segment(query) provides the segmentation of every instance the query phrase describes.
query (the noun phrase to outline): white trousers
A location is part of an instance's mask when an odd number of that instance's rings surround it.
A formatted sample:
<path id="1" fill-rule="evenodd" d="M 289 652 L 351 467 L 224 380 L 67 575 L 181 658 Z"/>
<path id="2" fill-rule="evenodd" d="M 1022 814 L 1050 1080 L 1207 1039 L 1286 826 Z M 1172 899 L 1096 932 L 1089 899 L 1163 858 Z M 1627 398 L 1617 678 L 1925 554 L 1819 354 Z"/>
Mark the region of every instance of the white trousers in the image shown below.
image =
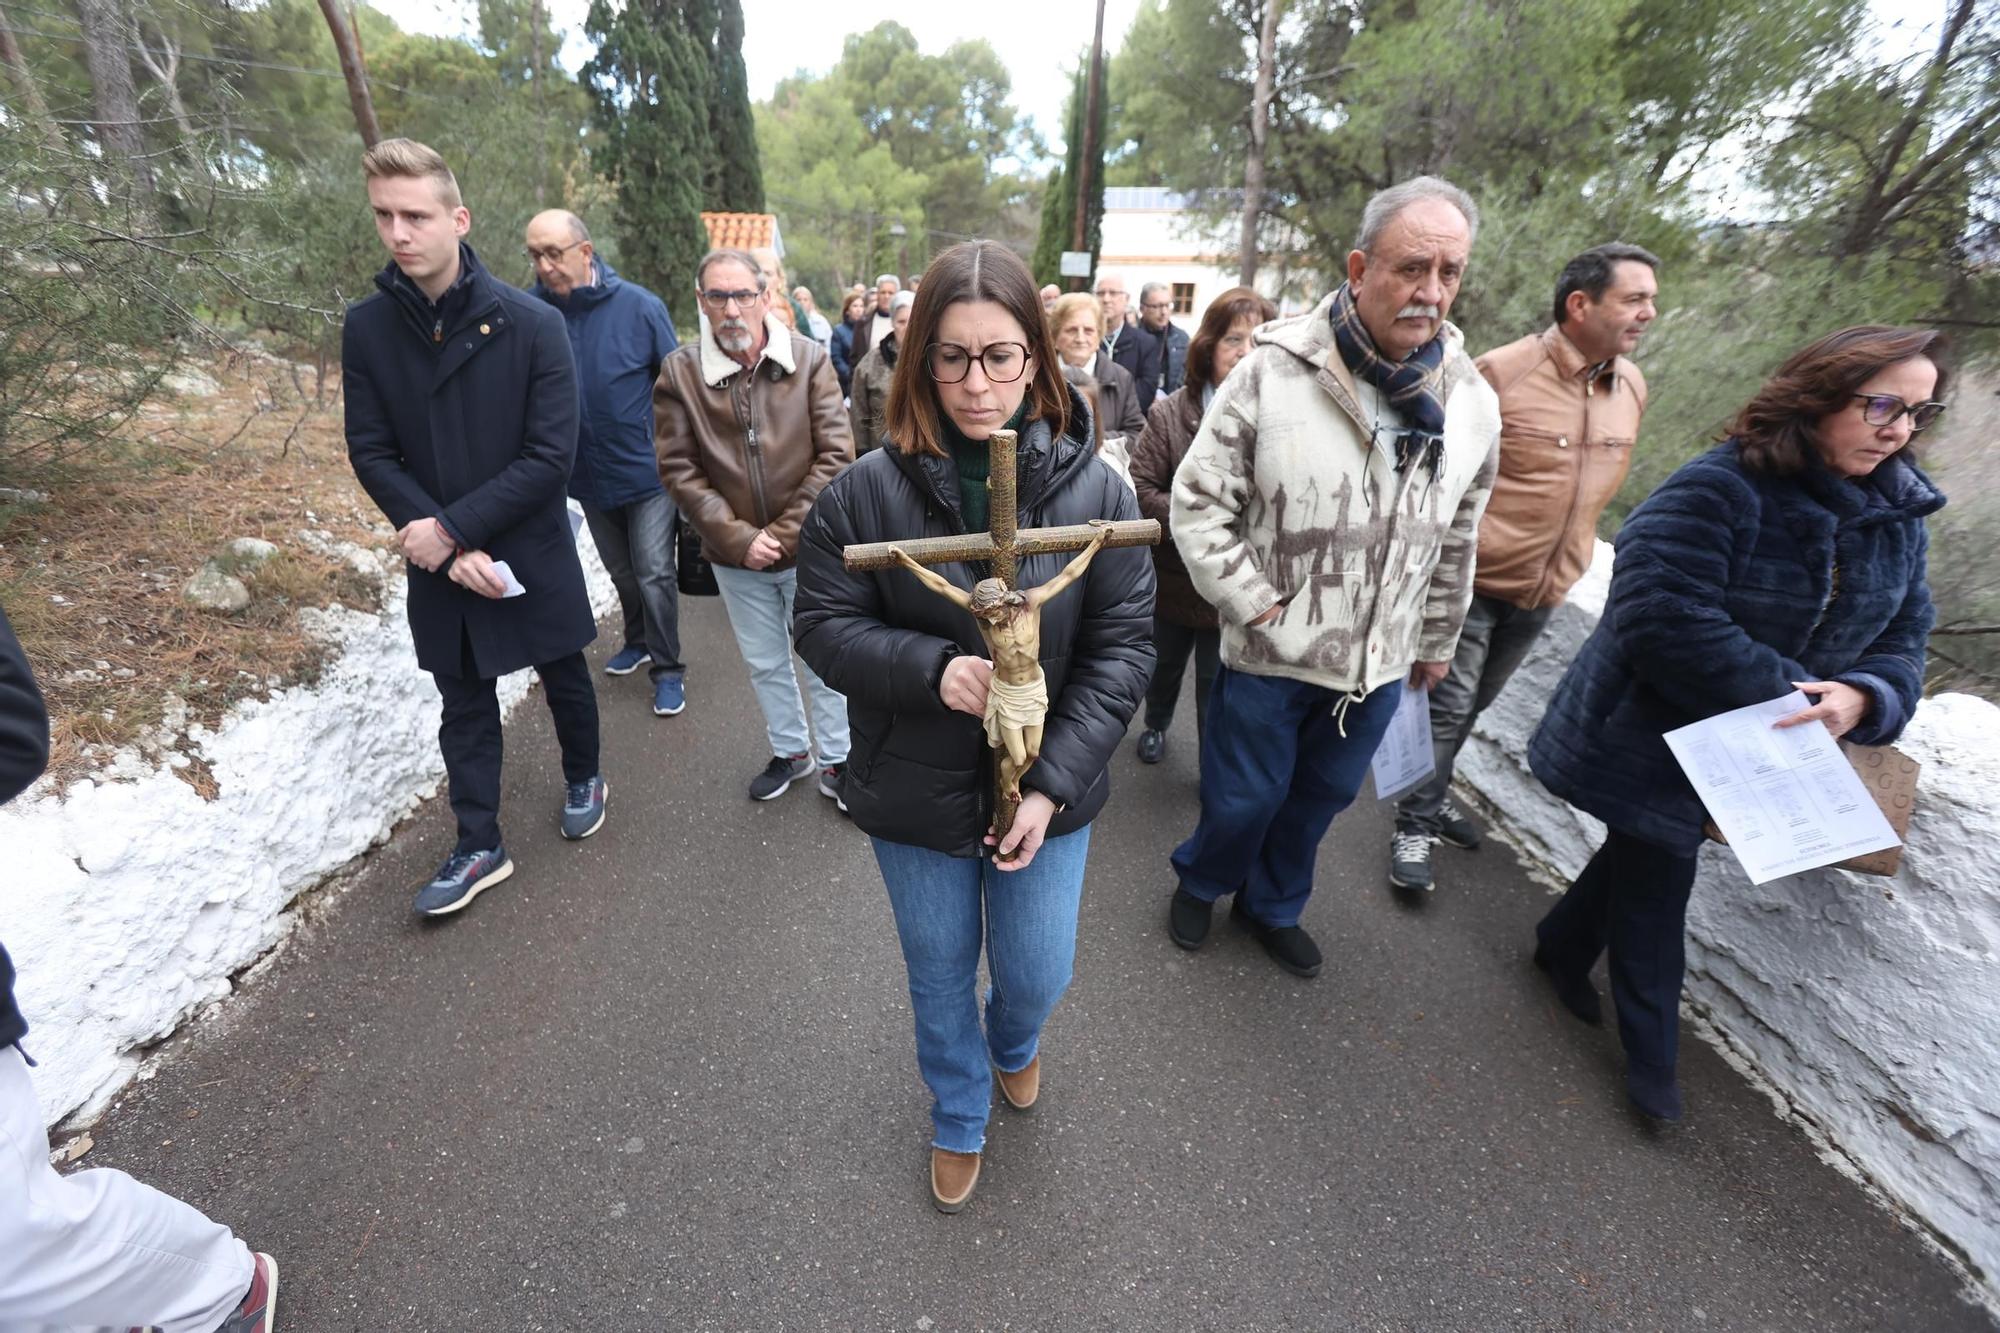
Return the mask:
<path id="1" fill-rule="evenodd" d="M 0 1333 L 41 1333 L 46 1330 L 157 1328 L 163 1333 L 212 1333 L 241 1301 L 253 1277 L 253 1255 L 230 1231 L 191 1207 L 115 1169 L 89 1169 L 62 1177 L 49 1165 L 47 1137 L 27 1067 L 17 1047 L 0 1048 Z"/>

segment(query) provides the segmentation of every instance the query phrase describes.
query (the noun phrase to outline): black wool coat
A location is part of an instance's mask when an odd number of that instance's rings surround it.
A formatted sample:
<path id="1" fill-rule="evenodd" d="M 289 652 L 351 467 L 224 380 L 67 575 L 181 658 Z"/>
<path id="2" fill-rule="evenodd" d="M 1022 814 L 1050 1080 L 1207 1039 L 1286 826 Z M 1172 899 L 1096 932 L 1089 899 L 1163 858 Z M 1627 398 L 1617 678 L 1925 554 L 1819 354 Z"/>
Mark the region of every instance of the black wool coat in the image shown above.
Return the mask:
<path id="1" fill-rule="evenodd" d="M 865 453 L 822 491 L 804 526 L 800 545 L 794 631 L 797 651 L 830 687 L 846 696 L 852 740 L 843 796 L 858 827 L 873 836 L 968 858 L 980 856 L 992 812 L 992 767 L 980 718 L 945 708 L 938 694 L 943 667 L 955 655 L 988 655 L 975 620 L 899 568 L 849 573 L 841 560 L 847 544 L 963 534 L 957 473 L 950 458 L 907 455 L 893 445 Z M 1149 682 L 1155 659 L 1151 630 L 1155 575 L 1144 548 L 1101 549 L 1083 579 L 1041 608 L 1041 655 L 1050 701 L 1040 759 L 1022 778 L 1023 788 L 1042 792 L 1060 807 L 1047 832 L 1057 837 L 1088 825 L 1109 799 L 1108 765 Z M 1133 492 L 1094 454 L 1088 410 L 1072 390 L 1071 432 L 1055 440 L 1046 421 L 1030 421 L 1020 435 L 1017 486 L 1020 528 L 1139 518 Z M 1055 577 L 1075 553 L 1030 556 L 1019 563 L 1018 585 L 1029 589 Z M 969 591 L 987 565 L 939 565 L 942 576 Z"/>
<path id="2" fill-rule="evenodd" d="M 509 599 L 488 599 L 450 581 L 447 566 L 433 574 L 409 565 L 408 614 L 419 663 L 427 672 L 464 675 L 462 644 L 470 640 L 474 675 L 485 679 L 564 657 L 592 642 L 595 625 L 564 500 L 576 448 L 578 415 L 575 367 L 561 313 L 487 273 L 469 246 L 461 245 L 461 278 L 435 305 L 393 264 L 376 276 L 378 292 L 349 307 L 342 341 L 348 451 L 356 476 L 390 522 L 399 528 L 422 517 L 438 517 L 463 547 L 506 562 L 526 593 Z"/>

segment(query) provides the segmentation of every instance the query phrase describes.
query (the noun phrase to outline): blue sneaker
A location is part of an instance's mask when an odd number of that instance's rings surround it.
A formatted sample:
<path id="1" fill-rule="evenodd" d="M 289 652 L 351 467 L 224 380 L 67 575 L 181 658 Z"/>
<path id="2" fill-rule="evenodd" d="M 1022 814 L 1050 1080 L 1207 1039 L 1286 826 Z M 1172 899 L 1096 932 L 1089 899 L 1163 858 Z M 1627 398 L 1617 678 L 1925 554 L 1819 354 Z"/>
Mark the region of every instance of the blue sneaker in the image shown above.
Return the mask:
<path id="1" fill-rule="evenodd" d="M 649 651 L 643 647 L 627 645 L 609 659 L 604 669 L 608 675 L 621 676 L 632 673 L 642 665 L 649 663 L 651 659 Z"/>
<path id="2" fill-rule="evenodd" d="M 561 831 L 564 838 L 571 840 L 581 840 L 596 832 L 604 824 L 608 787 L 601 775 L 583 781 L 566 784 L 566 795 L 561 817 Z"/>
<path id="3" fill-rule="evenodd" d="M 418 891 L 414 905 L 417 913 L 434 917 L 454 913 L 468 906 L 479 893 L 511 876 L 515 868 L 503 848 L 455 853 L 446 860 L 435 877 Z"/>
<path id="4" fill-rule="evenodd" d="M 670 675 L 655 682 L 654 689 L 653 712 L 659 716 L 675 716 L 685 709 L 685 691 L 684 678 Z"/>

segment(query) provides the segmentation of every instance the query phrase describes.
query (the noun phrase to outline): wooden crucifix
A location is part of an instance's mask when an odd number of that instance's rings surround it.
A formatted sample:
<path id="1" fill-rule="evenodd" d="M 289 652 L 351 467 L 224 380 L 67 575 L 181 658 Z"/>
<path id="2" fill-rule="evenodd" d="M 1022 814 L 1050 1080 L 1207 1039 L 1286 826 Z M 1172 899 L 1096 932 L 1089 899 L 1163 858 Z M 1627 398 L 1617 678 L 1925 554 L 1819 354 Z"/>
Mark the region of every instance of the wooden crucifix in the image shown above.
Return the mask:
<path id="1" fill-rule="evenodd" d="M 860 571 L 903 565 L 935 592 L 973 614 L 994 661 L 986 714 L 987 741 L 996 753 L 993 827 L 997 841 L 1005 841 L 1021 802 L 1020 778 L 1038 757 L 1047 704 L 1046 684 L 1039 659 L 1040 607 L 1081 577 L 1100 548 L 1156 545 L 1161 539 L 1160 524 L 1153 520 L 1105 521 L 1051 528 L 1017 529 L 1017 433 L 998 429 L 990 439 L 989 530 L 985 533 L 850 545 L 843 550 L 845 568 Z M 1082 552 L 1054 579 L 1023 594 L 1017 587 L 1017 564 L 1023 556 L 1070 551 Z M 989 563 L 992 576 L 979 582 L 970 595 L 926 566 L 981 561 Z"/>

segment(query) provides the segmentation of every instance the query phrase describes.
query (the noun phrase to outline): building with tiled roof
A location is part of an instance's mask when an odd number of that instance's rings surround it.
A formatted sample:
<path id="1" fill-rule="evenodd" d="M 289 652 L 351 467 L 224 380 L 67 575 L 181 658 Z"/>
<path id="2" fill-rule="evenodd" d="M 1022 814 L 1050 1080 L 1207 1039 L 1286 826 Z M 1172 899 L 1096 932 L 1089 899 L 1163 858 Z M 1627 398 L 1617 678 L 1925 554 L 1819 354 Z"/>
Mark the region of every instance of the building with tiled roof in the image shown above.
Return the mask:
<path id="1" fill-rule="evenodd" d="M 776 215 L 766 213 L 704 212 L 700 215 L 709 237 L 710 248 L 752 250 L 767 248 L 775 250 L 782 259 L 784 251 Z"/>

